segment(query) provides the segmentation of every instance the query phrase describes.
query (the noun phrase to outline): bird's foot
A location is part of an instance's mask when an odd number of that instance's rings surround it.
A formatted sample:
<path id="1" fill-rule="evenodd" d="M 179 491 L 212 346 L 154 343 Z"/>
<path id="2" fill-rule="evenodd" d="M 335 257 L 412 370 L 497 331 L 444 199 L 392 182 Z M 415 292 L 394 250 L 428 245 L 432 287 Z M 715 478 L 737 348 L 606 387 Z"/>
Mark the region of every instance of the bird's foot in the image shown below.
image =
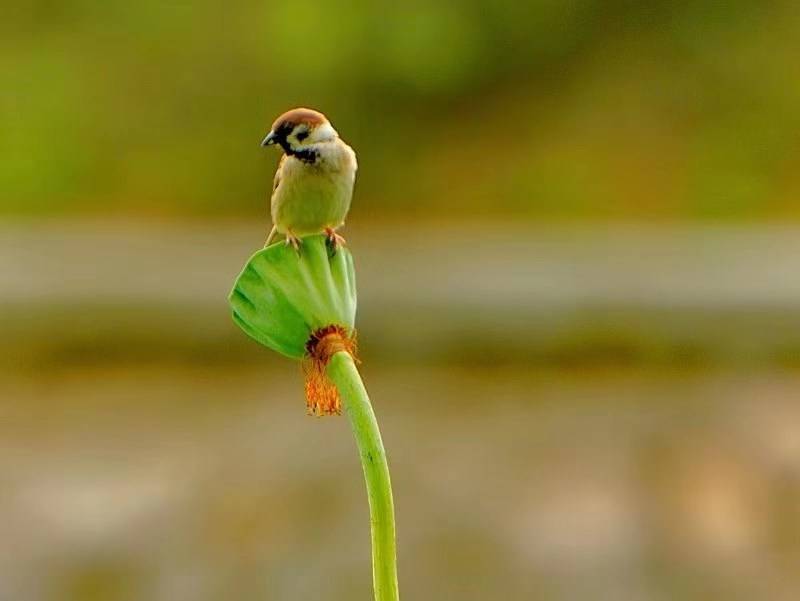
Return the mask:
<path id="1" fill-rule="evenodd" d="M 273 226 L 270 232 L 264 245 L 265 248 L 271 244 L 277 234 L 277 226 Z"/>
<path id="2" fill-rule="evenodd" d="M 325 228 L 325 233 L 327 237 L 326 244 L 329 250 L 329 255 L 334 256 L 340 246 L 346 246 L 346 240 L 342 236 L 337 233 L 334 228 Z"/>
<path id="3" fill-rule="evenodd" d="M 301 239 L 295 236 L 291 232 L 287 232 L 285 236 L 285 244 L 294 248 L 298 255 L 300 255 L 300 250 L 302 242 Z"/>

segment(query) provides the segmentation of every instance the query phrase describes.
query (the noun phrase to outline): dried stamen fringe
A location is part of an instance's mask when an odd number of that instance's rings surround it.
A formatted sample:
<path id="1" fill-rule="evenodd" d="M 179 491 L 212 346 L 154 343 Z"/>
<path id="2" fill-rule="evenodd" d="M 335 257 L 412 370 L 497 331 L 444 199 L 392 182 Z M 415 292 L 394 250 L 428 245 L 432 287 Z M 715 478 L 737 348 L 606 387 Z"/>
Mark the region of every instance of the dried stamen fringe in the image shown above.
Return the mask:
<path id="1" fill-rule="evenodd" d="M 355 337 L 350 337 L 344 327 L 336 325 L 331 325 L 314 332 L 306 345 L 307 356 L 303 363 L 303 367 L 305 375 L 305 388 L 308 414 L 317 416 L 341 414 L 341 403 L 338 391 L 326 373 L 326 367 L 330 359 L 336 352 L 345 351 L 356 357 L 356 344 Z"/>

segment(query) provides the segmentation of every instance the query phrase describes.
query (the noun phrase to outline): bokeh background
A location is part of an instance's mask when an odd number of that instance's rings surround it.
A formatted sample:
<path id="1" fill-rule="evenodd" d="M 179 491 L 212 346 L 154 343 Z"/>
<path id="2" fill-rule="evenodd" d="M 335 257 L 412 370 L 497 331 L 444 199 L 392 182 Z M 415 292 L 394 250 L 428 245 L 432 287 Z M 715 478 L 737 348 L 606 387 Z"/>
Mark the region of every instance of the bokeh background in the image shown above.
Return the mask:
<path id="1" fill-rule="evenodd" d="M 230 321 L 225 297 L 238 270 L 268 232 L 267 196 L 278 155 L 258 145 L 276 114 L 298 104 L 322 109 L 358 152 L 361 170 L 346 235 L 358 263 L 360 353 L 392 463 L 398 517 L 401 588 L 404 600 L 786 601 L 800 599 L 800 35 L 800 6 L 797 2 L 584 0 L 527 2 L 119 2 L 34 0 L 3 5 L 0 28 L 0 599 L 19 601 L 349 600 L 371 598 L 367 504 L 347 420 L 305 417 L 300 368 L 249 341 Z"/>

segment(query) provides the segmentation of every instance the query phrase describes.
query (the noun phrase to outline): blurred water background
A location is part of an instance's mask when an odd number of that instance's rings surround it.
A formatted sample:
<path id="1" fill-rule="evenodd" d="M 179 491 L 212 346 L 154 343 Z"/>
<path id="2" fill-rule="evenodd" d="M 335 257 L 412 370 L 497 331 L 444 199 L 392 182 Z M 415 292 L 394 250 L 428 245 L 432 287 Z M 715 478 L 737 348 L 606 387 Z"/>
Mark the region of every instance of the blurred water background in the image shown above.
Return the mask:
<path id="1" fill-rule="evenodd" d="M 394 470 L 402 598 L 418 600 L 793 601 L 800 597 L 800 82 L 800 6 L 792 2 L 489 2 L 323 3 L 70 1 L 4 5 L 0 28 L 0 575 L 0 601 L 367 600 L 371 594 L 367 508 L 358 461 L 345 419 L 305 417 L 300 368 L 249 341 L 230 321 L 225 298 L 236 274 L 268 232 L 267 199 L 277 155 L 258 146 L 275 115 L 296 104 L 322 109 L 359 155 L 360 173 L 346 236 L 358 264 L 360 355 Z"/>

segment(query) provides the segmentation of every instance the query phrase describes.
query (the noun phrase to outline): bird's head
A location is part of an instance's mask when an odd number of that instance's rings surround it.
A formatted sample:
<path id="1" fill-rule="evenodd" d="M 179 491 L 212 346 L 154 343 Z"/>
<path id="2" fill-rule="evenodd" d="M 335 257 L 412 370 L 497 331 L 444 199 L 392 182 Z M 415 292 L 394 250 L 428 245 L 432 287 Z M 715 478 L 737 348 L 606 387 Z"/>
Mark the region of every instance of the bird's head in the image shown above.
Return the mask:
<path id="1" fill-rule="evenodd" d="M 272 126 L 271 130 L 262 142 L 262 146 L 277 144 L 288 154 L 301 150 L 315 144 L 333 141 L 339 136 L 323 113 L 307 108 L 295 108 L 279 116 Z"/>

